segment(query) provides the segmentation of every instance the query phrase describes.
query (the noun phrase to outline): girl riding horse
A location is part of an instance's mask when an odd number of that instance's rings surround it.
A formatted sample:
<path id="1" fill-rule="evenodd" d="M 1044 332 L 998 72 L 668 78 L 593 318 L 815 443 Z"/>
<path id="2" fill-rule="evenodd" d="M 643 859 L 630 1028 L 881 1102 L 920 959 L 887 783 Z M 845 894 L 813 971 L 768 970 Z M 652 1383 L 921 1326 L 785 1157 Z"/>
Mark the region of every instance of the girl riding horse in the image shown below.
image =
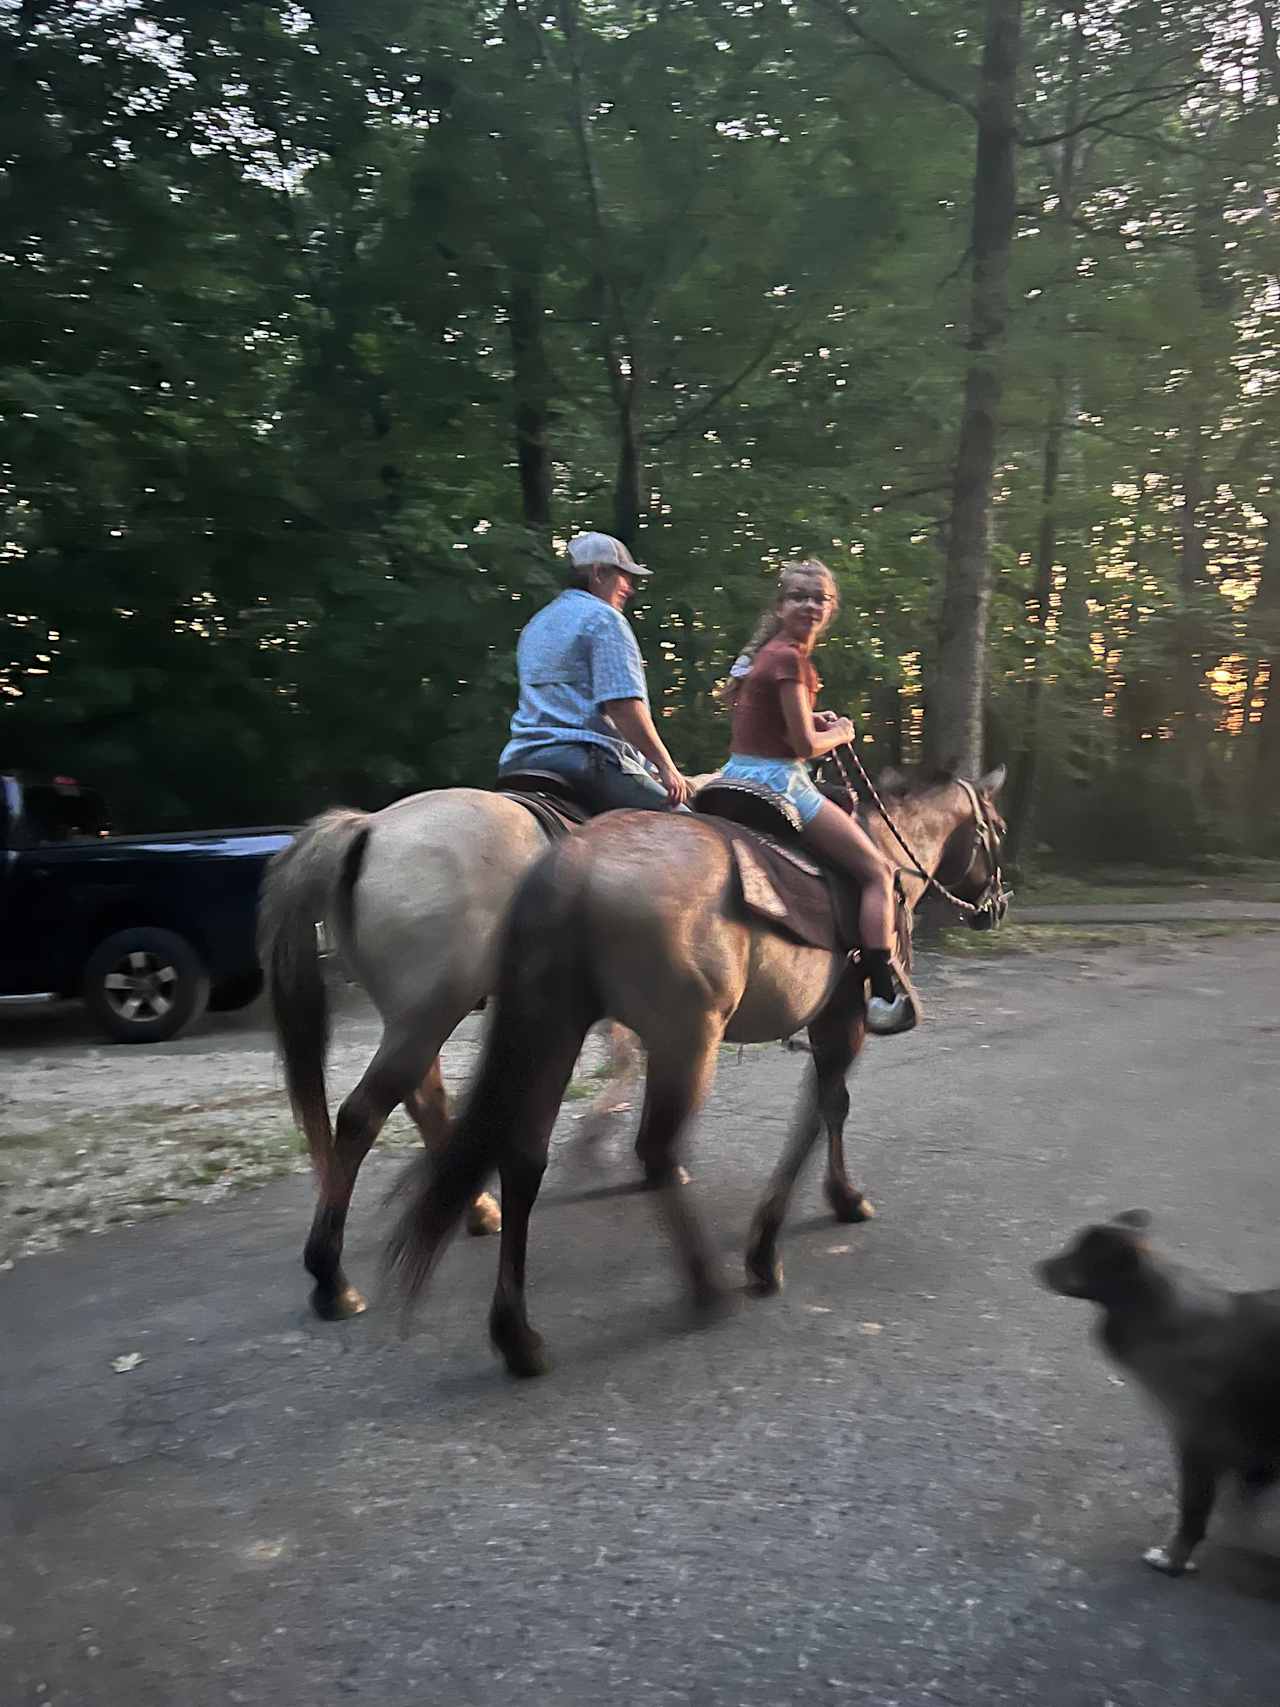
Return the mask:
<path id="1" fill-rule="evenodd" d="M 903 976 L 901 988 L 896 981 L 891 948 L 894 917 L 893 867 L 855 818 L 824 798 L 809 776 L 804 764 L 854 740 L 853 724 L 846 718 L 813 709 L 822 685 L 810 655 L 839 610 L 839 593 L 833 574 L 819 559 L 809 559 L 784 565 L 775 603 L 764 613 L 750 642 L 735 664 L 723 696 L 732 709 L 731 756 L 721 775 L 759 783 L 790 800 L 802 819 L 802 839 L 825 861 L 851 874 L 860 886 L 860 943 L 870 991 L 865 1023 L 874 1034 L 889 1035 L 913 1029 L 919 1016 L 914 996 Z"/>

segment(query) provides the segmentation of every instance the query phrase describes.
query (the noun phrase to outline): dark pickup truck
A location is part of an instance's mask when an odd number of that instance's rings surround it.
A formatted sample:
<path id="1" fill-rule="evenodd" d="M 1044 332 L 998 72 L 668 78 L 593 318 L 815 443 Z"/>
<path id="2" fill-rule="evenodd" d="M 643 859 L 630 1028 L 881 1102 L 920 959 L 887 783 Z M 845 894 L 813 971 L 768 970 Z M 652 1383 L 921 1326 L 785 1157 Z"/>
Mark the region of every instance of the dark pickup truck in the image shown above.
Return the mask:
<path id="1" fill-rule="evenodd" d="M 0 1002 L 82 996 L 103 1033 L 125 1043 L 169 1040 L 206 1010 L 233 1010 L 254 1000 L 263 985 L 255 950 L 257 898 L 265 862 L 293 838 L 288 828 L 113 836 L 100 795 L 67 777 L 41 782 L 0 774 Z"/>

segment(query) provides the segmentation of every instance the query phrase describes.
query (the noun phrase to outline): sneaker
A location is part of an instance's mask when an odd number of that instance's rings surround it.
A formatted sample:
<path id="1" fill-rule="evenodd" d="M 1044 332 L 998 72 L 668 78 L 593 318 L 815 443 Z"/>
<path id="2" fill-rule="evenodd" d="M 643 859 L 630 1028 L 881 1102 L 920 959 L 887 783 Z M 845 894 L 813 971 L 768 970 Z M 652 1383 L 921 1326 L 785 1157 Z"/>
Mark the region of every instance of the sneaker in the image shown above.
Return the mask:
<path id="1" fill-rule="evenodd" d="M 873 1034 L 879 1036 L 895 1035 L 915 1028 L 919 1019 L 917 1006 L 911 991 L 903 990 L 891 1001 L 872 995 L 867 1002 L 866 1019 L 867 1029 Z"/>

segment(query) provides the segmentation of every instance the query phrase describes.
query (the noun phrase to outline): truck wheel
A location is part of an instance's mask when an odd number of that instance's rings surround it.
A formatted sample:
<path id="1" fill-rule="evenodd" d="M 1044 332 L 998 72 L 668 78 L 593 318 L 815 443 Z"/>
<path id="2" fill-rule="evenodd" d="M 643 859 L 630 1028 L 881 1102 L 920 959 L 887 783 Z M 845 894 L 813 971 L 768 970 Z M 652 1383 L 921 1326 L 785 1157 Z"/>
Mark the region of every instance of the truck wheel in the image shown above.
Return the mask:
<path id="1" fill-rule="evenodd" d="M 264 978 L 260 970 L 220 981 L 213 986 L 208 1005 L 211 1012 L 232 1012 L 245 1008 L 257 999 L 264 987 Z"/>
<path id="2" fill-rule="evenodd" d="M 166 929 L 139 926 L 117 932 L 99 944 L 86 965 L 83 985 L 85 1000 L 100 1029 L 115 1040 L 130 1043 L 158 1042 L 172 1038 L 204 1012 L 209 1000 L 210 982 L 201 957 L 187 940 Z"/>

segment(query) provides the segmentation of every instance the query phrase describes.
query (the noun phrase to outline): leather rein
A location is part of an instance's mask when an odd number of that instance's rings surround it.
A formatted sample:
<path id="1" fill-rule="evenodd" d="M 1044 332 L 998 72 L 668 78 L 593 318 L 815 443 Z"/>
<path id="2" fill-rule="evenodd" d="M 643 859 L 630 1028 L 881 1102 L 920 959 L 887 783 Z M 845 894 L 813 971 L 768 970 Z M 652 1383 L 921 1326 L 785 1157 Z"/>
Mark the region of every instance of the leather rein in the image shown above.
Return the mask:
<path id="1" fill-rule="evenodd" d="M 998 842 L 988 814 L 975 787 L 962 777 L 953 779 L 967 796 L 973 813 L 974 838 L 967 863 L 955 882 L 960 883 L 968 876 L 980 852 L 986 856 L 988 874 L 985 887 L 977 902 L 970 902 L 957 895 L 924 868 L 923 864 L 903 835 L 854 749 L 846 744 L 845 749 L 862 782 L 867 793 L 910 862 L 909 866 L 901 868 L 922 879 L 926 886 L 973 920 L 989 919 L 991 927 L 999 923 L 1007 911 L 1012 892 L 1005 887 L 999 860 Z M 835 760 L 846 788 L 856 797 L 857 793 L 846 769 L 840 749 L 833 749 L 831 755 Z"/>

